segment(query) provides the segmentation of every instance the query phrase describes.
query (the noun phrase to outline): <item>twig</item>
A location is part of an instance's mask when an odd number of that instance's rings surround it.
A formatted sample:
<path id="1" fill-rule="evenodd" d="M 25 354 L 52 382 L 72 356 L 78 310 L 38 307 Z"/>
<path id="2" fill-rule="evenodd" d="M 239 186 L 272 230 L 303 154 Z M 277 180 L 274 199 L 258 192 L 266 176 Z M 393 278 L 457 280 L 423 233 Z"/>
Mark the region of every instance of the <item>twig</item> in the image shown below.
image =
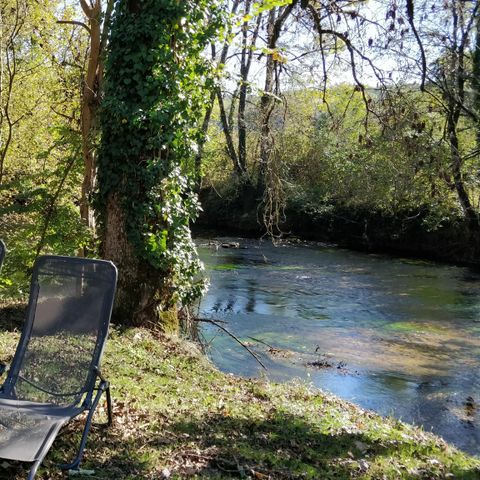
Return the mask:
<path id="1" fill-rule="evenodd" d="M 229 323 L 223 320 L 215 320 L 200 318 L 197 317 L 193 319 L 198 322 L 209 323 L 214 323 L 216 326 L 216 323 L 222 323 L 224 324 Z"/>
<path id="2" fill-rule="evenodd" d="M 263 369 L 267 370 L 267 368 L 260 359 L 257 354 L 256 354 L 244 343 L 237 337 L 227 329 L 221 325 L 220 325 L 219 321 L 211 320 L 213 319 L 196 318 L 195 321 L 213 324 L 214 325 L 236 341 L 238 343 L 260 364 Z"/>
<path id="3" fill-rule="evenodd" d="M 254 341 L 258 342 L 265 345 L 271 349 L 276 350 L 276 348 L 275 348 L 269 344 L 262 340 L 258 339 L 254 337 L 249 336 L 246 338 L 249 338 Z"/>
<path id="4" fill-rule="evenodd" d="M 79 21 L 71 20 L 57 20 L 57 23 L 60 24 L 69 24 L 73 25 L 80 26 L 87 30 L 87 31 L 90 35 L 91 31 L 90 28 L 84 23 Z"/>
<path id="5" fill-rule="evenodd" d="M 407 17 L 409 24 L 416 39 L 418 46 L 420 50 L 421 58 L 422 69 L 421 84 L 420 89 L 422 92 L 425 91 L 425 85 L 427 70 L 427 63 L 425 51 L 423 44 L 414 22 L 414 0 L 407 0 L 406 3 Z"/>
<path id="6" fill-rule="evenodd" d="M 36 260 L 40 254 L 45 242 L 47 231 L 56 206 L 56 203 L 60 195 L 65 182 L 76 161 L 79 150 L 78 148 L 72 155 L 68 162 L 63 175 L 54 194 L 51 198 L 51 201 L 47 211 L 39 242 L 38 241 L 35 257 Z"/>

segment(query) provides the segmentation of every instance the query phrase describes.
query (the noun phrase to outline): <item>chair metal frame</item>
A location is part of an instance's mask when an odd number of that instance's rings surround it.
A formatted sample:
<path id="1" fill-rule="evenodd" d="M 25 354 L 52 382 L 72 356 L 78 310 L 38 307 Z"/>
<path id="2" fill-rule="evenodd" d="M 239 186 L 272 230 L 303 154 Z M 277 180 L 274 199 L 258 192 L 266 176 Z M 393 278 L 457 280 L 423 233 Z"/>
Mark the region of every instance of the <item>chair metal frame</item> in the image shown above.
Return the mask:
<path id="1" fill-rule="evenodd" d="M 59 411 L 63 420 L 56 425 L 49 432 L 29 472 L 28 480 L 33 480 L 38 469 L 56 437 L 61 427 L 83 412 L 88 411 L 78 451 L 72 462 L 58 466 L 62 469 L 73 470 L 78 469 L 82 459 L 88 435 L 92 425 L 93 415 L 104 393 L 106 397 L 108 421 L 103 426 L 110 426 L 113 420 L 111 395 L 109 382 L 103 377 L 99 368 L 99 364 L 107 338 L 117 279 L 117 270 L 112 262 L 74 257 L 67 257 L 48 255 L 37 258 L 33 271 L 26 319 L 17 348 L 6 378 L 0 389 L 0 408 L 2 402 L 9 402 L 14 405 L 18 404 L 20 409 L 25 407 L 27 412 L 33 408 L 43 408 L 50 413 L 49 407 L 54 415 Z M 112 279 L 110 289 L 106 294 L 106 300 L 103 306 L 102 317 L 103 324 L 99 328 L 97 334 L 97 346 L 93 353 L 89 372 L 82 391 L 74 404 L 64 406 L 40 404 L 16 400 L 15 386 L 31 334 L 35 317 L 36 305 L 39 290 L 38 275 L 43 263 L 53 261 L 72 263 L 97 264 L 111 269 Z M 0 365 L 0 376 L 5 372 L 5 365 Z M 48 395 L 58 395 L 53 392 L 42 390 Z"/>
<path id="2" fill-rule="evenodd" d="M 0 271 L 1 271 L 5 255 L 6 251 L 6 247 L 4 242 L 0 238 Z"/>

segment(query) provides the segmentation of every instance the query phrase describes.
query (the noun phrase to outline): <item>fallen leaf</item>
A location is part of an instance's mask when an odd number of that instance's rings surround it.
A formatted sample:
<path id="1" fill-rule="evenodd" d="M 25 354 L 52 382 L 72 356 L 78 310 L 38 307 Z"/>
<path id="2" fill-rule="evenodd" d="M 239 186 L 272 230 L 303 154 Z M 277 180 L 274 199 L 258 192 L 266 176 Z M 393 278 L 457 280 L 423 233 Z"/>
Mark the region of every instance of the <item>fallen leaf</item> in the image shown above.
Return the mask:
<path id="1" fill-rule="evenodd" d="M 161 472 L 161 477 L 162 479 L 166 479 L 170 478 L 171 474 L 171 471 L 167 468 L 163 468 Z"/>

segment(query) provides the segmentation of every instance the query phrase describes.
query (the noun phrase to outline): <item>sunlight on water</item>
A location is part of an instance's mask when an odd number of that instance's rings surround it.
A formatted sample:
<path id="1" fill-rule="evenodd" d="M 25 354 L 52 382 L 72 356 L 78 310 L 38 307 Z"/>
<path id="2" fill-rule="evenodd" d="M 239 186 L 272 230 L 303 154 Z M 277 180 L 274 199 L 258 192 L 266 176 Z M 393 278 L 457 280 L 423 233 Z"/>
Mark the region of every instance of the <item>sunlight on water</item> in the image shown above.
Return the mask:
<path id="1" fill-rule="evenodd" d="M 467 268 L 441 265 L 434 263 L 358 253 L 342 249 L 298 246 L 274 246 L 268 242 L 240 240 L 240 248 L 221 248 L 221 241 L 198 240 L 199 250 L 211 280 L 211 288 L 200 304 L 201 316 L 227 322 L 225 326 L 258 353 L 268 368 L 267 377 L 278 380 L 300 378 L 382 414 L 390 414 L 433 431 L 471 453 L 480 454 L 480 369 L 480 273 Z M 265 375 L 264 371 L 246 351 L 211 325 L 206 325 L 202 332 L 210 346 L 210 356 L 219 369 L 245 376 Z"/>

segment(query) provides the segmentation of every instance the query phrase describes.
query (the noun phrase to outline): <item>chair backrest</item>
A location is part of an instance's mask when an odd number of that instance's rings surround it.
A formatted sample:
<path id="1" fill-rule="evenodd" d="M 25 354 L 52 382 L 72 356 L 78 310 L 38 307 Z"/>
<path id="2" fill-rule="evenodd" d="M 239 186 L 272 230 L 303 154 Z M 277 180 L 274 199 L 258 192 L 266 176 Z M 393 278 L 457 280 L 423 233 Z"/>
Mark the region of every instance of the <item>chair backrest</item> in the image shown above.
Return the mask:
<path id="1" fill-rule="evenodd" d="M 63 405 L 78 404 L 82 398 L 90 395 L 95 383 L 96 373 L 107 335 L 116 287 L 117 269 L 111 262 L 73 257 L 41 256 L 35 264 L 32 276 L 29 302 L 25 324 L 8 376 L 3 387 L 3 395 L 19 399 Z"/>
<path id="2" fill-rule="evenodd" d="M 5 255 L 6 249 L 4 242 L 0 238 L 0 270 L 1 270 L 3 263 Z"/>

